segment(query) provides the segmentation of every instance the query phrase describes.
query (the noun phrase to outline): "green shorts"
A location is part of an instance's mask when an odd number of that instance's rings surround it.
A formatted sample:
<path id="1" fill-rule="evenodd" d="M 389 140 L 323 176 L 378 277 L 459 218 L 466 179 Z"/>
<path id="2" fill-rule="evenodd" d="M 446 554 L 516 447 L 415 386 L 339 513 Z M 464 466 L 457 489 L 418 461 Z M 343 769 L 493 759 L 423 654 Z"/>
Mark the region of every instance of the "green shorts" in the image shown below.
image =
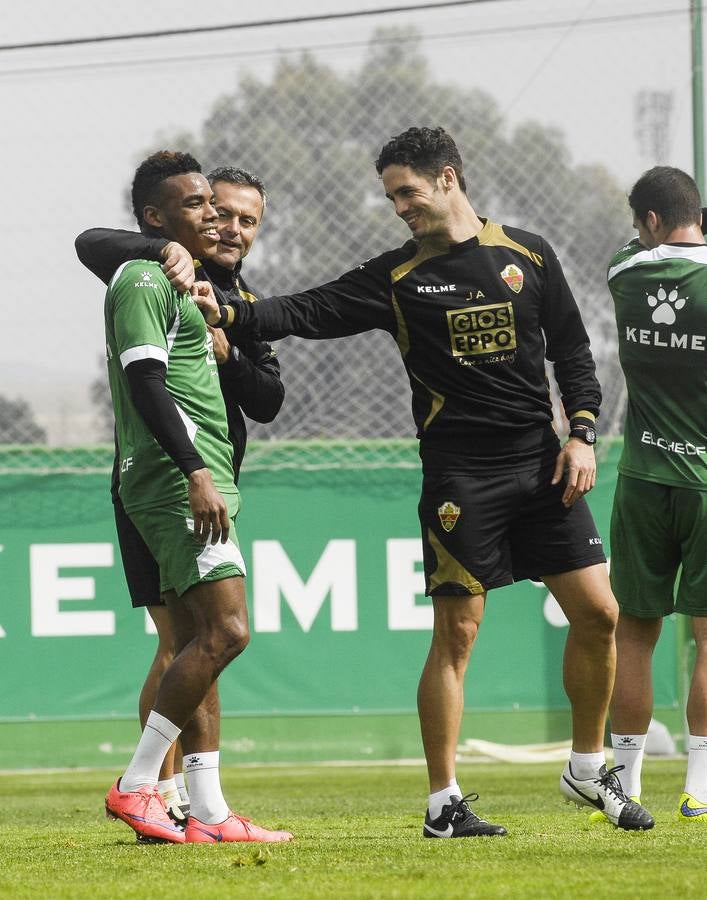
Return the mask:
<path id="1" fill-rule="evenodd" d="M 238 499 L 227 497 L 230 513 L 235 499 L 236 511 L 231 518 L 231 527 L 227 542 L 199 544 L 194 538 L 191 512 L 187 503 L 132 512 L 130 517 L 138 529 L 159 566 L 161 592 L 174 590 L 179 597 L 195 584 L 246 575 L 246 567 L 237 542 L 235 527 Z"/>
<path id="2" fill-rule="evenodd" d="M 707 492 L 688 488 L 681 488 L 650 482 L 619 474 L 611 519 L 611 583 L 621 611 L 639 618 L 658 618 L 676 612 L 691 616 L 707 616 Z M 676 592 L 675 583 L 682 565 Z"/>

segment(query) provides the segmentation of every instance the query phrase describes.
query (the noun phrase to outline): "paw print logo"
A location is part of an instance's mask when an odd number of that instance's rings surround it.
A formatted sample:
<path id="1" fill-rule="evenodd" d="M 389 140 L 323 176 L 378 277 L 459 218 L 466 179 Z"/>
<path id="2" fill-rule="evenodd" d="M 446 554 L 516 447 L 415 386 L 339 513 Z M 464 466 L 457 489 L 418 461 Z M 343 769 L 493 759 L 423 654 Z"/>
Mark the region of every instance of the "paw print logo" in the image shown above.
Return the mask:
<path id="1" fill-rule="evenodd" d="M 677 288 L 675 288 L 668 293 L 661 285 L 655 295 L 649 294 L 647 296 L 648 305 L 653 309 L 652 317 L 652 321 L 657 324 L 673 325 L 676 320 L 676 310 L 681 310 L 685 305 L 687 298 L 679 298 Z"/>

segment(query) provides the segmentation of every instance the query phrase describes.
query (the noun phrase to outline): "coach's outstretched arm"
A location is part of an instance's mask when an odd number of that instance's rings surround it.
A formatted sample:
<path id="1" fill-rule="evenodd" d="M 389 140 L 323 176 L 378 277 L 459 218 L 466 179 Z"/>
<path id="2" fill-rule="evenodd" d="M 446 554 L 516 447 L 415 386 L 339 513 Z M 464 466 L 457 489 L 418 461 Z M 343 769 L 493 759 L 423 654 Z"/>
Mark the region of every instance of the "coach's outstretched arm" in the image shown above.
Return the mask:
<path id="1" fill-rule="evenodd" d="M 159 262 L 164 262 L 163 250 L 172 242 L 163 237 L 153 237 L 137 232 L 100 228 L 93 228 L 81 233 L 75 240 L 75 248 L 80 262 L 107 285 L 117 268 L 126 261 L 136 259 L 149 259 Z"/>
<path id="2" fill-rule="evenodd" d="M 290 335 L 311 339 L 325 339 L 349 336 L 375 329 L 382 329 L 394 335 L 397 329 L 397 322 L 391 300 L 390 272 L 383 261 L 372 260 L 346 273 L 336 280 L 304 292 L 268 298 L 252 303 L 240 299 L 232 303 L 235 322 L 234 327 L 240 336 L 266 340 L 274 340 Z"/>

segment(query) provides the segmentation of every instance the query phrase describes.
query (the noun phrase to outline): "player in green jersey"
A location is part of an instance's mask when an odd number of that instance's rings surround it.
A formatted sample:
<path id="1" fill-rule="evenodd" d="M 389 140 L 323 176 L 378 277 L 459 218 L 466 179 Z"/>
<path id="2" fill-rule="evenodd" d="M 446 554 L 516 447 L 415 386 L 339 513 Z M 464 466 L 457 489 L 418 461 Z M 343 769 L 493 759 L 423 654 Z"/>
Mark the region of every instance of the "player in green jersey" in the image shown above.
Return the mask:
<path id="1" fill-rule="evenodd" d="M 689 175 L 673 167 L 654 167 L 637 181 L 628 198 L 639 237 L 620 249 L 609 263 L 608 282 L 615 305 L 620 357 L 628 392 L 625 434 L 611 524 L 612 565 L 611 580 L 620 608 L 617 636 L 617 675 L 610 713 L 615 761 L 625 767 L 619 777 L 628 796 L 640 797 L 642 760 L 653 704 L 651 660 L 666 615 L 677 612 L 690 617 L 697 653 L 687 705 L 687 718 L 690 732 L 687 777 L 678 812 L 681 821 L 707 823 L 707 248 L 701 226 L 701 201 L 697 186 Z"/>
<path id="2" fill-rule="evenodd" d="M 243 580 L 245 565 L 230 531 L 238 506 L 224 401 L 220 388 L 213 342 L 192 295 L 213 295 L 212 285 L 200 281 L 189 294 L 174 290 L 158 264 L 136 259 L 117 269 L 106 294 L 105 311 L 109 376 L 120 459 L 120 498 L 159 566 L 161 587 L 172 622 L 177 654 L 163 676 L 155 702 L 128 768 L 106 796 L 106 813 L 129 824 L 142 840 L 175 842 L 272 841 L 290 840 L 289 832 L 268 831 L 231 812 L 219 787 L 219 723 L 216 681 L 220 673 L 248 644 L 249 632 Z M 212 190 L 193 156 L 165 151 L 152 155 L 138 167 L 132 187 L 133 207 L 141 230 L 154 230 L 183 245 L 197 259 L 214 255 L 219 238 Z M 190 766 L 191 815 L 185 831 L 171 821 L 156 786 L 163 758 L 179 735 Z"/>
<path id="3" fill-rule="evenodd" d="M 257 236 L 266 205 L 266 193 L 262 181 L 254 174 L 230 167 L 219 167 L 207 176 L 214 193 L 214 203 L 219 217 L 216 224 L 220 237 L 215 255 L 196 262 L 187 250 L 159 233 L 91 229 L 77 237 L 76 248 L 80 261 L 107 285 L 118 268 L 129 260 L 150 259 L 162 263 L 162 270 L 180 294 L 190 290 L 195 281 L 195 265 L 199 273 L 199 280 L 209 280 L 225 296 L 254 297 L 243 277 L 242 266 Z M 233 468 L 237 479 L 245 449 L 247 434 L 244 414 L 258 422 L 271 421 L 280 409 L 285 393 L 279 377 L 279 364 L 271 347 L 263 342 L 240 342 L 232 330 L 210 329 L 229 426 L 228 436 L 233 446 Z M 159 586 L 159 568 L 132 521 L 125 512 L 118 492 L 120 468 L 117 460 L 110 480 L 118 540 L 132 606 L 146 608 L 158 632 L 157 648 L 139 699 L 140 717 L 143 727 L 153 705 L 162 675 L 174 656 L 174 641 L 169 613 L 161 597 Z M 183 820 L 190 808 L 178 741 L 164 761 L 158 785 L 173 818 Z"/>

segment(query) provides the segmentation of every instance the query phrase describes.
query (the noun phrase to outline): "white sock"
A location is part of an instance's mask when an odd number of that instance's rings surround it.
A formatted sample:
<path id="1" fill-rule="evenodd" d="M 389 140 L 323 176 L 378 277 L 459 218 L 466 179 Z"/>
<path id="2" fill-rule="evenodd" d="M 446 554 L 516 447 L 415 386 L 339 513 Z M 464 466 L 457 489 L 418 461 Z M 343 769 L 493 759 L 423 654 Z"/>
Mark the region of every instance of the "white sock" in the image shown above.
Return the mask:
<path id="1" fill-rule="evenodd" d="M 219 771 L 219 751 L 210 751 L 189 754 L 184 757 L 185 772 L 189 781 L 190 805 L 190 814 L 196 819 L 207 824 L 217 824 L 222 822 L 228 817 L 230 810 L 221 790 Z"/>
<path id="2" fill-rule="evenodd" d="M 185 779 L 184 774 L 181 772 L 175 773 L 174 778 L 180 797 L 180 801 L 183 803 L 189 803 L 189 796 Z"/>
<path id="3" fill-rule="evenodd" d="M 144 785 L 157 786 L 159 772 L 167 752 L 180 733 L 180 729 L 170 721 L 153 710 L 150 713 L 133 757 L 120 781 L 120 791 L 135 791 Z"/>
<path id="4" fill-rule="evenodd" d="M 428 802 L 429 815 L 432 820 L 438 818 L 442 811 L 443 806 L 449 804 L 450 798 L 452 796 L 462 797 L 463 795 L 455 777 L 446 788 L 429 795 Z"/>
<path id="5" fill-rule="evenodd" d="M 707 802 L 707 736 L 690 735 L 689 738 L 687 771 L 685 787 L 685 792 L 690 794 L 703 803 Z"/>
<path id="6" fill-rule="evenodd" d="M 647 734 L 616 734 L 612 732 L 611 736 L 612 746 L 614 750 L 614 764 L 626 766 L 623 770 L 617 773 L 625 794 L 629 797 L 641 797 L 641 773 Z"/>
<path id="7" fill-rule="evenodd" d="M 181 801 L 180 795 L 174 777 L 167 779 L 158 781 L 157 788 L 168 806 L 173 803 L 180 803 Z"/>
<path id="8" fill-rule="evenodd" d="M 570 757 L 570 764 L 571 774 L 578 779 L 589 779 L 597 776 L 602 765 L 605 765 L 605 754 L 603 750 L 592 753 L 579 753 L 572 750 Z"/>

